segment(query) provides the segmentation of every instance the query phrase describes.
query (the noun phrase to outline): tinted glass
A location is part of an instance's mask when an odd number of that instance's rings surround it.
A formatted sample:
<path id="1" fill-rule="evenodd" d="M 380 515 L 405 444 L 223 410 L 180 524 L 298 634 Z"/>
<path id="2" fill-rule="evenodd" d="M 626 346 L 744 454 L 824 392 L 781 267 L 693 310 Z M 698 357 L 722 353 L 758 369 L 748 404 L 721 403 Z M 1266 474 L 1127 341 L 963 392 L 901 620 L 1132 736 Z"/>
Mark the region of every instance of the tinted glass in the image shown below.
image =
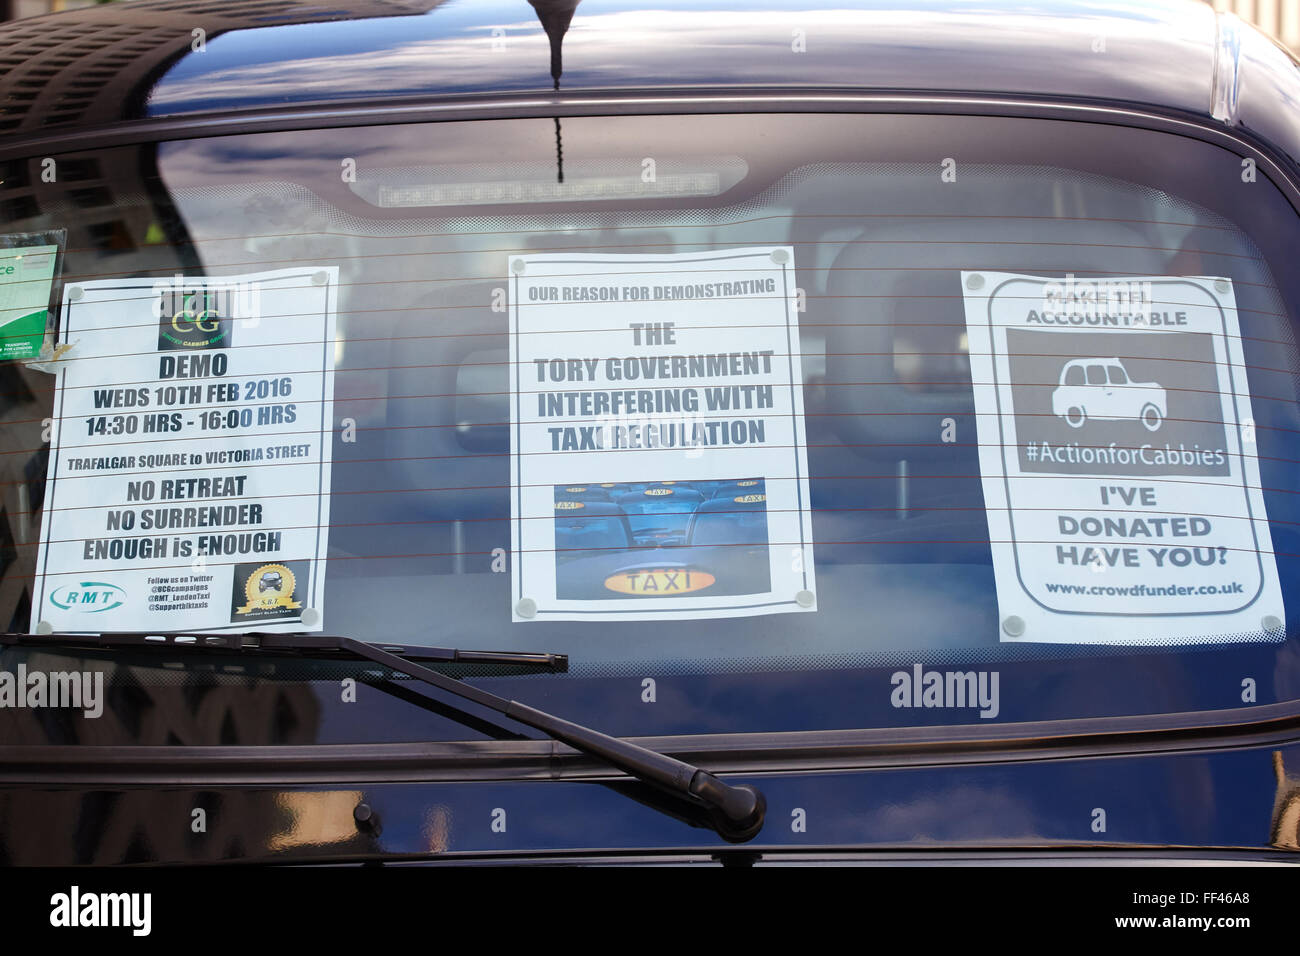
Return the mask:
<path id="1" fill-rule="evenodd" d="M 272 562 L 317 584 L 327 633 L 461 647 L 563 651 L 573 658 L 568 677 L 497 679 L 504 686 L 526 686 L 565 714 L 622 733 L 783 730 L 1202 710 L 1240 706 L 1242 675 L 1255 682 L 1261 703 L 1300 696 L 1300 656 L 1277 625 L 1297 614 L 1296 213 L 1264 176 L 1244 184 L 1238 155 L 1200 142 L 1137 129 L 955 116 L 564 117 L 241 135 L 56 157 L 64 172 L 56 187 L 40 184 L 38 163 L 16 164 L 2 186 L 12 230 L 69 230 L 63 286 L 117 277 L 153 282 L 176 275 L 234 278 L 278 269 L 337 270 L 337 335 L 321 343 L 325 366 L 334 370 L 332 416 L 322 424 L 312 398 L 296 396 L 300 418 L 265 420 L 261 446 L 321 433 L 332 469 L 325 559 L 310 567 L 255 554 L 212 554 L 208 568 L 240 570 L 260 595 L 280 593 Z M 990 381 L 972 374 L 974 310 L 980 294 L 965 273 L 1037 276 L 1042 282 L 1219 277 L 1230 283 L 1240 335 L 1237 392 L 1250 397 L 1252 456 L 1272 541 L 1246 557 L 1227 550 L 1217 584 L 1237 586 L 1230 558 L 1281 584 L 1285 607 L 1270 607 L 1225 632 L 1213 617 L 1186 618 L 1179 634 L 1145 642 L 1138 618 L 1105 621 L 1117 643 L 1015 632 L 1014 615 L 998 607 L 987 453 Z M 634 610 L 622 620 L 520 620 L 511 527 L 520 520 L 511 426 L 520 419 L 516 401 L 584 393 L 580 366 L 557 366 L 565 381 L 518 381 L 550 367 L 511 362 L 512 259 L 549 253 L 615 257 L 572 285 L 635 285 L 632 260 L 774 247 L 793 253 L 785 296 L 799 338 L 787 394 L 798 393 L 802 459 L 714 448 L 719 466 L 707 474 L 684 447 L 679 471 L 611 477 L 590 450 L 590 481 L 538 482 L 541 505 L 526 520 L 548 523 L 543 550 L 554 551 L 556 601 L 619 600 Z M 1201 432 L 1181 432 L 1204 419 L 1225 427 L 1214 380 L 1165 370 L 1215 367 L 1197 338 L 1173 359 L 1137 341 L 1114 366 L 1115 349 L 1079 334 L 1067 350 L 1049 327 L 1009 340 L 1028 383 L 1024 408 L 1050 425 L 1053 443 L 1081 448 L 1202 445 Z M 8 406 L 3 432 L 9 492 L 3 568 L 4 614 L 25 631 L 42 618 L 33 588 L 42 522 L 48 522 L 49 449 L 42 422 L 59 418 L 54 377 L 17 363 L 3 365 Z M 1062 559 L 1061 588 L 1079 587 L 1074 567 L 1100 565 L 1086 588 L 1129 588 L 1158 580 L 1126 570 L 1124 549 L 1150 546 L 1149 525 L 1059 525 L 1052 544 L 1078 548 Z M 802 573 L 815 603 L 780 611 L 663 619 L 650 609 L 715 593 L 736 604 Z M 990 714 L 970 705 L 927 707 L 918 683 L 933 671 L 999 676 L 1000 701 Z M 1117 496 L 1142 494 L 1152 475 L 1184 487 L 1220 466 L 1200 461 L 1169 475 L 1139 462 L 1104 473 Z M 1152 503 L 1143 516 L 1183 521 L 1162 559 L 1218 562 L 1189 519 L 1219 520 L 1208 503 L 1195 512 L 1165 515 Z M 318 731 L 329 738 L 471 733 L 395 720 Z M 290 404 L 273 393 L 211 403 L 212 368 L 196 369 L 199 413 Z M 797 507 L 807 510 L 806 540 L 775 503 L 781 487 L 799 490 Z M 625 315 L 598 297 L 585 306 L 594 337 Z M 759 322 L 732 322 L 727 354 L 749 355 Z M 643 707 L 639 683 L 648 676 L 670 686 L 671 706 Z M 658 380 L 623 381 L 634 403 L 666 389 Z M 169 446 L 167 436 L 121 435 L 122 448 Z M 653 295 L 663 322 L 697 307 Z M 1082 613 L 1126 592 L 1080 591 Z M 1084 385 L 1130 385 L 1101 406 Z M 1158 286 L 1151 313 L 1175 314 L 1181 306 Z M 917 699 L 898 704 L 899 673 L 918 681 Z M 84 420 L 79 441 L 108 447 Z M 59 570 L 94 575 L 98 558 Z M 735 414 L 751 424 L 766 421 L 760 410 Z M 273 371 L 276 344 L 258 347 Z"/>

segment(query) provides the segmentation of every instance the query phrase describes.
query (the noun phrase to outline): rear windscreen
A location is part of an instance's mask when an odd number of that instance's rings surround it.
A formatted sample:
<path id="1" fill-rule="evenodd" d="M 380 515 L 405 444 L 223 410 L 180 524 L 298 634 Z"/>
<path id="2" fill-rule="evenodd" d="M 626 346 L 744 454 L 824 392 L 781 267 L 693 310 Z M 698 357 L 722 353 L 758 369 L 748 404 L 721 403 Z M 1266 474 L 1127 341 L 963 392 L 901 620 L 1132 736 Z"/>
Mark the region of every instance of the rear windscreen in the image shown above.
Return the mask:
<path id="1" fill-rule="evenodd" d="M 1 367 L 5 495 L 0 611 L 17 631 L 320 631 L 372 640 L 570 654 L 570 674 L 547 686 L 609 688 L 605 728 L 625 732 L 799 729 L 1188 711 L 1294 699 L 1300 692 L 1292 582 L 1297 569 L 1296 212 L 1259 170 L 1218 146 L 1155 132 L 1093 124 L 951 116 L 696 115 L 519 119 L 225 136 L 77 154 L 10 164 L 0 194 L 10 234 L 66 230 L 58 274 L 47 285 L 51 332 Z M 574 692 L 567 714 L 594 721 L 597 695 Z"/>

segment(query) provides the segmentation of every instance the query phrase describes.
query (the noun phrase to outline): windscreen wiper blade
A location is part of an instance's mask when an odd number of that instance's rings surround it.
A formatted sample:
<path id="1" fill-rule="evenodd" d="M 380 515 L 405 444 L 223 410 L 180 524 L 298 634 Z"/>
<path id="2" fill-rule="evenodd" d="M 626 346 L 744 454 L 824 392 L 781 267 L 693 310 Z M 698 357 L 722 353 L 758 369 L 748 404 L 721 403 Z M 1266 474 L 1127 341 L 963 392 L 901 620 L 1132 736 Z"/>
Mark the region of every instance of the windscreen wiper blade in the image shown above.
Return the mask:
<path id="1" fill-rule="evenodd" d="M 125 632 L 120 633 L 86 634 L 59 633 L 49 634 L 0 633 L 0 645 L 100 649 L 127 649 L 204 651 L 286 657 L 369 659 L 344 646 L 345 638 L 300 634 L 258 633 L 225 634 L 170 632 Z M 533 666 L 560 673 L 568 671 L 568 655 L 540 652 L 490 651 L 384 643 L 365 645 L 380 648 L 404 660 L 433 662 Z"/>
<path id="2" fill-rule="evenodd" d="M 313 657 L 342 657 L 370 661 L 533 728 L 581 752 L 601 760 L 639 780 L 704 810 L 711 825 L 725 840 L 739 843 L 752 839 L 763 827 L 767 801 L 759 789 L 749 785 L 730 785 L 698 767 L 461 682 L 414 661 L 461 662 L 547 666 L 559 671 L 567 670 L 568 656 L 545 653 L 480 651 L 374 643 L 344 637 L 291 634 L 203 634 L 135 632 L 98 634 L 0 634 L 0 646 L 17 646 L 110 649 L 156 649 L 173 652 L 204 652 Z"/>

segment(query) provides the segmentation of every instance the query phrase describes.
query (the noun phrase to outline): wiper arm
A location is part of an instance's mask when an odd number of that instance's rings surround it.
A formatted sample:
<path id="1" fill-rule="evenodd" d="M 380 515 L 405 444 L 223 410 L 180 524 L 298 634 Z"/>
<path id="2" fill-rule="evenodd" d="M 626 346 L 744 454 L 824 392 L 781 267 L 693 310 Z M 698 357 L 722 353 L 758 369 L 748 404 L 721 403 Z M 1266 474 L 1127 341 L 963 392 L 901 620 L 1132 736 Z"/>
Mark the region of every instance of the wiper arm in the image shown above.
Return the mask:
<path id="1" fill-rule="evenodd" d="M 766 810 L 766 799 L 757 788 L 747 785 L 729 785 L 706 771 L 676 759 L 471 686 L 388 652 L 380 646 L 347 638 L 336 638 L 343 647 L 364 658 L 541 731 L 551 738 L 597 758 L 654 787 L 704 808 L 718 833 L 730 842 L 746 842 L 762 829 Z"/>
<path id="2" fill-rule="evenodd" d="M 371 659 L 345 647 L 345 643 L 365 643 L 332 636 L 270 633 L 223 634 L 167 632 L 136 632 L 131 633 L 75 634 L 0 634 L 0 645 L 62 648 L 176 650 L 248 654 L 260 656 L 362 659 Z M 460 649 L 384 643 L 364 646 L 379 648 L 403 660 L 529 666 L 539 667 L 562 673 L 568 670 L 568 655 L 549 653 L 464 650 Z"/>
<path id="3" fill-rule="evenodd" d="M 478 651 L 396 644 L 376 644 L 345 637 L 286 634 L 201 634 L 139 632 L 95 634 L 0 634 L 0 645 L 100 649 L 152 649 L 168 651 L 230 653 L 254 655 L 357 658 L 375 663 L 538 730 L 552 738 L 607 763 L 641 781 L 704 810 L 713 828 L 729 842 L 746 842 L 762 829 L 767 802 L 761 791 L 749 785 L 729 785 L 698 767 L 466 684 L 421 665 L 414 661 L 463 662 L 541 666 L 557 671 L 567 671 L 567 655 L 543 653 Z"/>

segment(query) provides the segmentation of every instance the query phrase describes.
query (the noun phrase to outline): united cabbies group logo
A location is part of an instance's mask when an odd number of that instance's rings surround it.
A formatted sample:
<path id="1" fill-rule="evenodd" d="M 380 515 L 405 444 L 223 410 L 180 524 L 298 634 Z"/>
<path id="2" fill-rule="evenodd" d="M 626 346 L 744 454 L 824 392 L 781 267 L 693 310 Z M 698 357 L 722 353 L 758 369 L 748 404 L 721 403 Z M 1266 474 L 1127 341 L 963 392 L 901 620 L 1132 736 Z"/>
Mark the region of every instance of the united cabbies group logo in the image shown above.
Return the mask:
<path id="1" fill-rule="evenodd" d="M 158 350 L 191 350 L 227 348 L 231 346 L 232 318 L 219 290 L 182 290 L 168 288 L 161 291 L 158 307 L 159 319 Z"/>

